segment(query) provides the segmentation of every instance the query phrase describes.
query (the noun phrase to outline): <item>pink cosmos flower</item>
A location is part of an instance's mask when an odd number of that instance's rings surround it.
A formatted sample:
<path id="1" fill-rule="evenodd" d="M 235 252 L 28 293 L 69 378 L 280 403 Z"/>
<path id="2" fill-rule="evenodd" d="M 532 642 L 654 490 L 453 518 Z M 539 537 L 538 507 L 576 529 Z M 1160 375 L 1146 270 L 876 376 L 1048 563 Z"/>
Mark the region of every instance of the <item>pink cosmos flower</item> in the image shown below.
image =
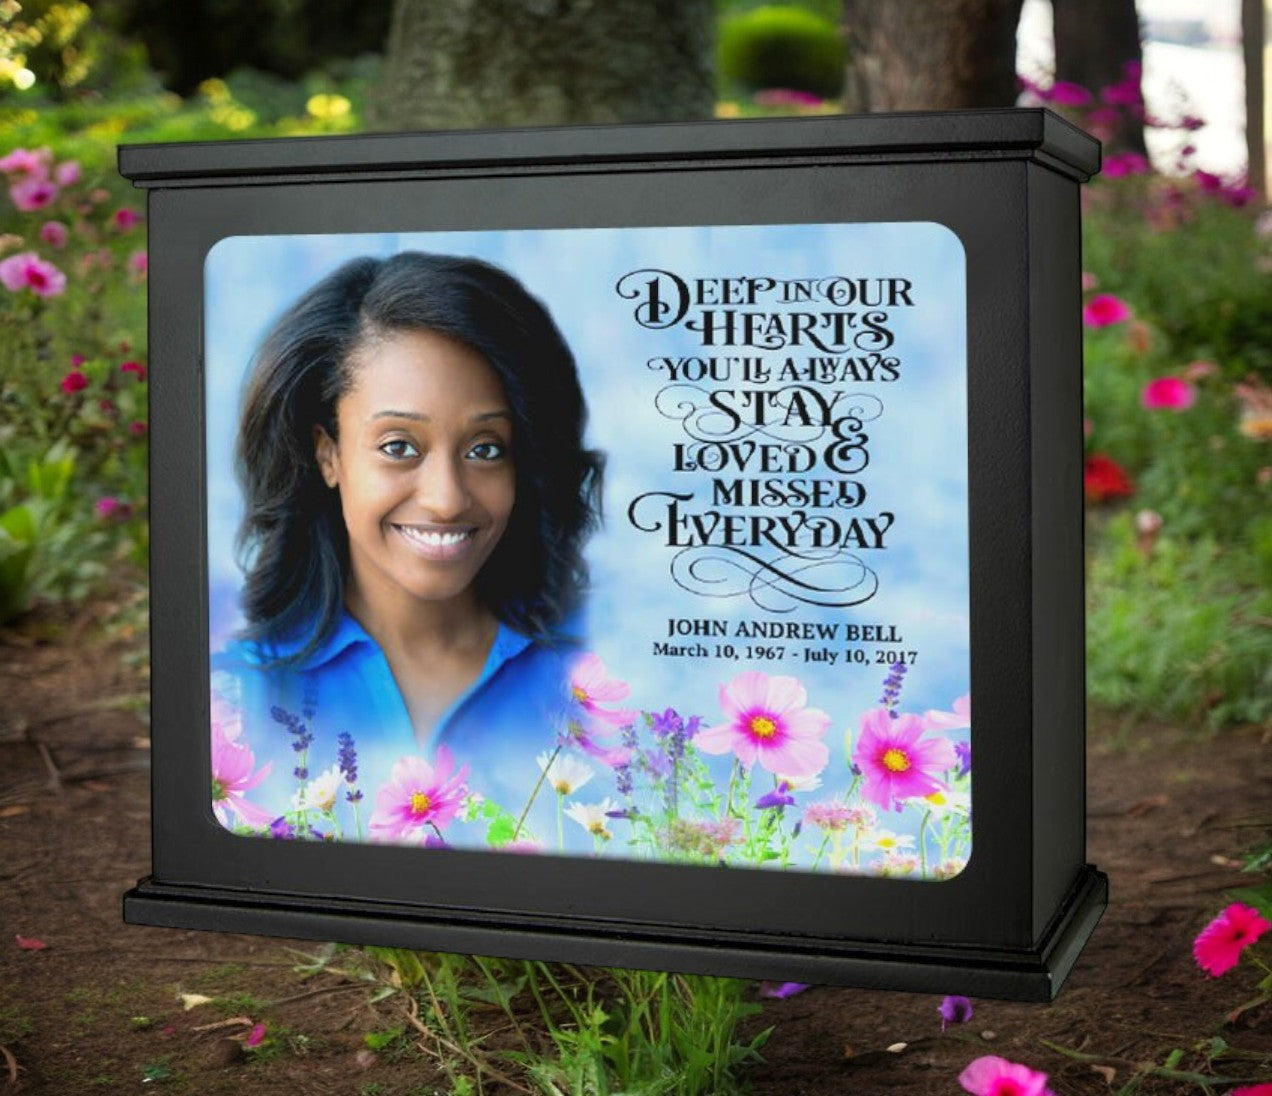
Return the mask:
<path id="1" fill-rule="evenodd" d="M 608 677 L 603 661 L 593 653 L 587 653 L 572 665 L 570 680 L 570 687 L 573 698 L 590 716 L 615 726 L 626 726 L 634 722 L 638 712 L 628 709 L 609 709 L 601 707 L 601 703 L 623 700 L 630 694 L 630 687 L 626 682 Z"/>
<path id="2" fill-rule="evenodd" d="M 89 386 L 90 382 L 88 376 L 77 369 L 67 373 L 60 383 L 61 391 L 69 395 L 83 390 Z"/>
<path id="3" fill-rule="evenodd" d="M 1193 954 L 1198 965 L 1212 976 L 1218 977 L 1237 965 L 1242 951 L 1271 928 L 1272 923 L 1265 919 L 1253 907 L 1240 903 L 1233 903 L 1220 913 L 1196 938 L 1193 945 Z"/>
<path id="4" fill-rule="evenodd" d="M 46 179 L 32 177 L 18 181 L 10 186 L 9 193 L 16 209 L 22 212 L 32 212 L 46 207 L 55 201 L 59 193 L 59 187 Z"/>
<path id="5" fill-rule="evenodd" d="M 437 748 L 434 766 L 418 756 L 403 757 L 394 765 L 389 780 L 377 791 L 375 808 L 370 821 L 370 831 L 373 838 L 391 842 L 419 842 L 448 826 L 457 814 L 468 791 L 466 780 L 470 768 L 466 764 L 455 772 L 453 756 L 447 746 Z"/>
<path id="6" fill-rule="evenodd" d="M 901 810 L 901 800 L 929 795 L 948 788 L 936 775 L 952 768 L 958 763 L 954 745 L 944 738 L 924 738 L 925 729 L 921 719 L 906 713 L 894 719 L 886 708 L 878 708 L 866 713 L 861 719 L 861 733 L 852 758 L 864 775 L 862 797 L 885 809 Z"/>
<path id="7" fill-rule="evenodd" d="M 56 266 L 41 259 L 35 252 L 22 252 L 0 261 L 0 283 L 13 292 L 29 289 L 38 296 L 49 297 L 60 295 L 65 290 L 66 276 Z"/>
<path id="8" fill-rule="evenodd" d="M 214 814 L 223 826 L 229 826 L 229 815 L 232 811 L 241 822 L 252 828 L 266 828 L 271 820 L 270 812 L 247 801 L 243 796 L 262 782 L 272 770 L 272 762 L 267 763 L 254 773 L 255 756 L 246 744 L 239 741 L 241 726 L 236 716 L 226 719 L 226 705 L 223 700 L 218 704 L 214 697 L 211 725 L 212 746 L 211 753 L 211 795 Z"/>
<path id="9" fill-rule="evenodd" d="M 1051 1091 L 1047 1086 L 1047 1074 L 1033 1070 L 1023 1065 L 995 1056 L 983 1056 L 971 1062 L 959 1076 L 959 1082 L 966 1091 L 976 1096 L 1051 1096 Z"/>
<path id="10" fill-rule="evenodd" d="M 1272 1096 L 1272 1083 L 1265 1082 L 1239 1088 L 1231 1091 L 1230 1096 Z"/>
<path id="11" fill-rule="evenodd" d="M 79 181 L 82 175 L 81 165 L 76 160 L 68 160 L 57 165 L 54 171 L 54 178 L 59 187 L 70 187 Z"/>
<path id="12" fill-rule="evenodd" d="M 923 720 L 923 727 L 925 731 L 962 729 L 971 727 L 970 694 L 966 694 L 955 699 L 952 712 L 929 710 L 924 713 Z"/>
<path id="13" fill-rule="evenodd" d="M 1158 377 L 1147 383 L 1141 393 L 1141 403 L 1146 409 L 1153 410 L 1167 409 L 1181 412 L 1192 406 L 1196 398 L 1196 389 L 1187 380 L 1174 376 Z"/>
<path id="14" fill-rule="evenodd" d="M 47 178 L 49 161 L 52 159 L 50 149 L 29 150 L 18 148 L 0 159 L 0 171 L 12 178 Z"/>
<path id="15" fill-rule="evenodd" d="M 794 677 L 769 675 L 760 671 L 749 671 L 737 675 L 719 690 L 720 703 L 729 721 L 700 731 L 694 741 L 702 751 L 712 754 L 724 754 L 731 751 L 748 770 L 757 761 L 769 772 L 796 778 L 815 775 L 829 763 L 829 748 L 820 740 L 827 732 L 832 719 L 824 711 L 806 706 L 807 696 L 804 686 Z"/>
<path id="16" fill-rule="evenodd" d="M 1123 322 L 1132 316 L 1131 308 L 1119 298 L 1111 294 L 1105 293 L 1093 296 L 1083 309 L 1083 322 L 1089 327 L 1100 328 Z"/>
<path id="17" fill-rule="evenodd" d="M 126 231 L 139 223 L 141 219 L 140 215 L 133 209 L 126 207 L 122 207 L 115 212 L 113 216 L 113 223 L 120 231 Z"/>
<path id="18" fill-rule="evenodd" d="M 39 231 L 39 236 L 42 241 L 57 249 L 65 248 L 69 235 L 69 231 L 66 225 L 58 221 L 48 221 L 43 224 Z"/>

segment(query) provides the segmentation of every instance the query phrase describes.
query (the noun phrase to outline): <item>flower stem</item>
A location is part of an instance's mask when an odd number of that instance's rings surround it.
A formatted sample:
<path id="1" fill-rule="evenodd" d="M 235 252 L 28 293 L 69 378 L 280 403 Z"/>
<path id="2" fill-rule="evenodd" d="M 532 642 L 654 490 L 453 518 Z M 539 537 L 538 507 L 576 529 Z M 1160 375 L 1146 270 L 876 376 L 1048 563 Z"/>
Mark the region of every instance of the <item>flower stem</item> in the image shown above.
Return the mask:
<path id="1" fill-rule="evenodd" d="M 563 746 L 558 744 L 551 755 L 548 762 L 543 768 L 537 781 L 518 819 L 512 838 L 515 842 L 532 806 L 546 779 L 547 773 L 562 750 Z"/>

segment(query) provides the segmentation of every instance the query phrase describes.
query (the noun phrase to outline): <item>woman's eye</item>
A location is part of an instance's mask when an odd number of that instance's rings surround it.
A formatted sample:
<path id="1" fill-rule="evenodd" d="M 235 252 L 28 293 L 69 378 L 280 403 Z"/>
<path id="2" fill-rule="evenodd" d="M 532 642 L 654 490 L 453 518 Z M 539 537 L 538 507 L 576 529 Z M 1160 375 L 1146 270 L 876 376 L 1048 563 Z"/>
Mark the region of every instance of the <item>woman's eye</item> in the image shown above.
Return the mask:
<path id="1" fill-rule="evenodd" d="M 380 445 L 380 451 L 392 459 L 409 459 L 418 456 L 419 452 L 412 442 L 403 439 L 390 439 Z"/>
<path id="2" fill-rule="evenodd" d="M 495 461 L 504 457 L 507 451 L 503 443 L 495 441 L 486 441 L 475 444 L 468 452 L 468 456 L 479 461 Z"/>

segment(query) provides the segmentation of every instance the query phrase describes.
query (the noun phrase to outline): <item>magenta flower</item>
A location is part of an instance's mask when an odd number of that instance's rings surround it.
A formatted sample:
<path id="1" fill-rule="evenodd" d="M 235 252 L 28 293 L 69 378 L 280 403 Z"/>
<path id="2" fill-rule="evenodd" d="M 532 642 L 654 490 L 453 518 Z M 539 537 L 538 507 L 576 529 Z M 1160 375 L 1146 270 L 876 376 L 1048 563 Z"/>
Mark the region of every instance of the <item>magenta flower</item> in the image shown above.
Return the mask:
<path id="1" fill-rule="evenodd" d="M 1102 166 L 1102 173 L 1107 177 L 1122 177 L 1147 173 L 1151 171 L 1151 165 L 1147 158 L 1138 153 L 1129 151 L 1112 155 L 1106 158 Z"/>
<path id="2" fill-rule="evenodd" d="M 244 1046 L 248 1048 L 255 1048 L 261 1045 L 265 1039 L 267 1032 L 267 1025 L 263 1022 L 254 1024 L 244 1041 Z"/>
<path id="3" fill-rule="evenodd" d="M 58 187 L 46 179 L 32 177 L 18 181 L 10 186 L 9 193 L 16 209 L 22 212 L 32 212 L 47 207 L 55 201 L 59 193 Z"/>
<path id="4" fill-rule="evenodd" d="M 925 729 L 921 720 L 914 715 L 904 714 L 894 719 L 886 708 L 879 708 L 866 713 L 861 719 L 861 732 L 852 758 L 864 776 L 862 797 L 884 809 L 900 810 L 902 800 L 930 795 L 948 788 L 936 775 L 955 767 L 958 761 L 954 746 L 945 738 L 924 738 Z"/>
<path id="5" fill-rule="evenodd" d="M 1047 1074 L 1033 1070 L 1023 1065 L 995 1056 L 983 1056 L 972 1061 L 959 1076 L 959 1082 L 966 1091 L 976 1096 L 1051 1096 L 1051 1091 L 1047 1086 Z"/>
<path id="6" fill-rule="evenodd" d="M 115 212 L 113 216 L 113 222 L 116 228 L 122 231 L 126 231 L 137 225 L 141 219 L 140 215 L 133 209 L 126 207 L 122 207 Z"/>
<path id="7" fill-rule="evenodd" d="M 54 179 L 60 187 L 70 187 L 79 181 L 82 175 L 81 165 L 76 160 L 68 160 L 57 165 L 54 171 Z"/>
<path id="8" fill-rule="evenodd" d="M 1132 316 L 1131 308 L 1123 301 L 1112 294 L 1104 293 L 1093 296 L 1083 309 L 1083 322 L 1089 327 L 1100 328 L 1123 322 Z"/>
<path id="9" fill-rule="evenodd" d="M 47 178 L 51 153 L 49 149 L 29 150 L 18 148 L 0 159 L 0 172 L 12 178 Z"/>
<path id="10" fill-rule="evenodd" d="M 694 743 L 707 754 L 724 754 L 731 751 L 748 770 L 757 760 L 769 772 L 789 778 L 812 776 L 823 770 L 829 762 L 829 748 L 820 740 L 827 732 L 832 719 L 824 711 L 806 706 L 807 695 L 803 685 L 794 677 L 769 675 L 760 671 L 749 671 L 737 675 L 719 690 L 720 703 L 728 721 L 699 731 Z"/>
<path id="11" fill-rule="evenodd" d="M 65 290 L 66 276 L 56 266 L 41 259 L 35 252 L 22 252 L 0 261 L 0 283 L 13 293 L 29 289 L 38 296 L 49 297 L 60 295 Z"/>
<path id="12" fill-rule="evenodd" d="M 1193 954 L 1198 965 L 1213 977 L 1218 977 L 1237 965 L 1243 950 L 1257 940 L 1272 927 L 1272 923 L 1265 919 L 1253 907 L 1240 903 L 1233 903 L 1220 913 L 1196 938 L 1193 945 Z"/>
<path id="13" fill-rule="evenodd" d="M 1272 1096 L 1272 1082 L 1265 1082 L 1247 1086 L 1243 1086 L 1237 1089 L 1232 1090 L 1229 1096 Z"/>
<path id="14" fill-rule="evenodd" d="M 89 386 L 90 380 L 84 373 L 76 369 L 67 373 L 60 383 L 60 388 L 63 393 L 73 394 L 83 390 Z"/>
<path id="15" fill-rule="evenodd" d="M 133 252 L 129 257 L 127 261 L 128 268 L 135 273 L 141 275 L 145 275 L 148 271 L 148 254 L 146 250 L 142 249 Z"/>
<path id="16" fill-rule="evenodd" d="M 1086 88 L 1076 83 L 1065 81 L 1057 81 L 1042 94 L 1046 100 L 1057 105 L 1079 107 L 1089 104 L 1093 97 L 1091 92 Z"/>
<path id="17" fill-rule="evenodd" d="M 1146 409 L 1184 411 L 1192 406 L 1196 398 L 1196 388 L 1185 379 L 1173 376 L 1167 376 L 1154 379 L 1146 384 L 1141 393 L 1141 403 Z"/>
<path id="18" fill-rule="evenodd" d="M 145 365 L 136 361 L 124 361 L 120 367 L 120 371 L 127 373 L 132 373 L 136 375 L 138 381 L 145 381 L 147 372 Z"/>
<path id="19" fill-rule="evenodd" d="M 638 712 L 628 709 L 604 709 L 601 704 L 625 699 L 630 694 L 630 687 L 626 682 L 608 677 L 603 661 L 593 653 L 588 653 L 574 663 L 571 670 L 570 687 L 573 699 L 591 716 L 614 726 L 626 726 L 634 722 Z"/>
<path id="20" fill-rule="evenodd" d="M 39 231 L 39 236 L 42 241 L 57 249 L 65 248 L 69 235 L 69 231 L 66 225 L 58 221 L 48 221 L 43 224 Z"/>
<path id="21" fill-rule="evenodd" d="M 95 512 L 99 518 L 106 520 L 117 518 L 126 520 L 131 514 L 131 508 L 128 503 L 113 496 L 104 496 L 96 501 Z M 236 734 L 229 736 L 236 738 Z"/>
<path id="22" fill-rule="evenodd" d="M 145 435 L 148 428 L 146 423 L 142 421 L 132 421 L 129 425 L 129 432 L 135 437 L 139 437 Z"/>
<path id="23" fill-rule="evenodd" d="M 272 770 L 272 762 L 267 763 L 254 773 L 255 756 L 246 744 L 238 741 L 241 729 L 235 718 L 226 719 L 217 717 L 224 714 L 224 702 L 219 706 L 214 700 L 211 724 L 211 795 L 214 814 L 223 826 L 229 826 L 229 815 L 231 811 L 244 824 L 255 829 L 268 827 L 272 818 L 270 812 L 247 801 L 243 796 L 262 782 Z"/>
<path id="24" fill-rule="evenodd" d="M 457 814 L 468 791 L 466 780 L 470 768 L 467 764 L 455 772 L 452 751 L 441 745 L 436 752 L 434 766 L 418 756 L 403 757 L 394 765 L 388 782 L 381 786 L 376 795 L 376 805 L 370 821 L 371 836 L 379 840 L 394 842 L 421 842 L 448 826 Z"/>

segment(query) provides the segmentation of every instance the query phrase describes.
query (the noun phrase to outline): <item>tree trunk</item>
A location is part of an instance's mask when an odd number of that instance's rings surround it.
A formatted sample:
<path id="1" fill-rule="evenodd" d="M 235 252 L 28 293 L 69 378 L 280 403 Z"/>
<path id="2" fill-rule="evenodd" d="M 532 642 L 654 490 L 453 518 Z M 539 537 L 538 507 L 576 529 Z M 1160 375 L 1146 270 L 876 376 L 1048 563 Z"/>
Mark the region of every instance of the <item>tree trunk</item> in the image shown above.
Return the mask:
<path id="1" fill-rule="evenodd" d="M 395 0 L 383 80 L 369 112 L 369 124 L 376 129 L 464 128 L 589 123 L 675 121 L 709 118 L 714 110 L 713 46 L 714 20 L 712 0 L 446 0 Z"/>
<path id="2" fill-rule="evenodd" d="M 1242 36 L 1245 73 L 1246 138 L 1248 156 L 1247 185 L 1256 191 L 1260 202 L 1266 202 L 1269 196 L 1266 151 L 1264 136 L 1266 119 L 1265 107 L 1264 50 L 1266 31 L 1264 0 L 1242 0 Z"/>
<path id="3" fill-rule="evenodd" d="M 1074 83 L 1089 90 L 1099 106 L 1103 89 L 1123 87 L 1133 90 L 1138 102 L 1121 105 L 1117 121 L 1097 126 L 1108 151 L 1128 150 L 1145 154 L 1143 108 L 1138 75 L 1128 78 L 1126 65 L 1142 65 L 1142 44 L 1140 26 L 1134 0 L 1053 0 L 1056 80 Z"/>
<path id="4" fill-rule="evenodd" d="M 845 107 L 849 112 L 996 107 L 1013 106 L 1017 96 L 1015 67 L 1016 32 L 1023 0 L 913 0 L 904 4 L 891 0 L 843 0 L 849 57 L 849 78 Z"/>

